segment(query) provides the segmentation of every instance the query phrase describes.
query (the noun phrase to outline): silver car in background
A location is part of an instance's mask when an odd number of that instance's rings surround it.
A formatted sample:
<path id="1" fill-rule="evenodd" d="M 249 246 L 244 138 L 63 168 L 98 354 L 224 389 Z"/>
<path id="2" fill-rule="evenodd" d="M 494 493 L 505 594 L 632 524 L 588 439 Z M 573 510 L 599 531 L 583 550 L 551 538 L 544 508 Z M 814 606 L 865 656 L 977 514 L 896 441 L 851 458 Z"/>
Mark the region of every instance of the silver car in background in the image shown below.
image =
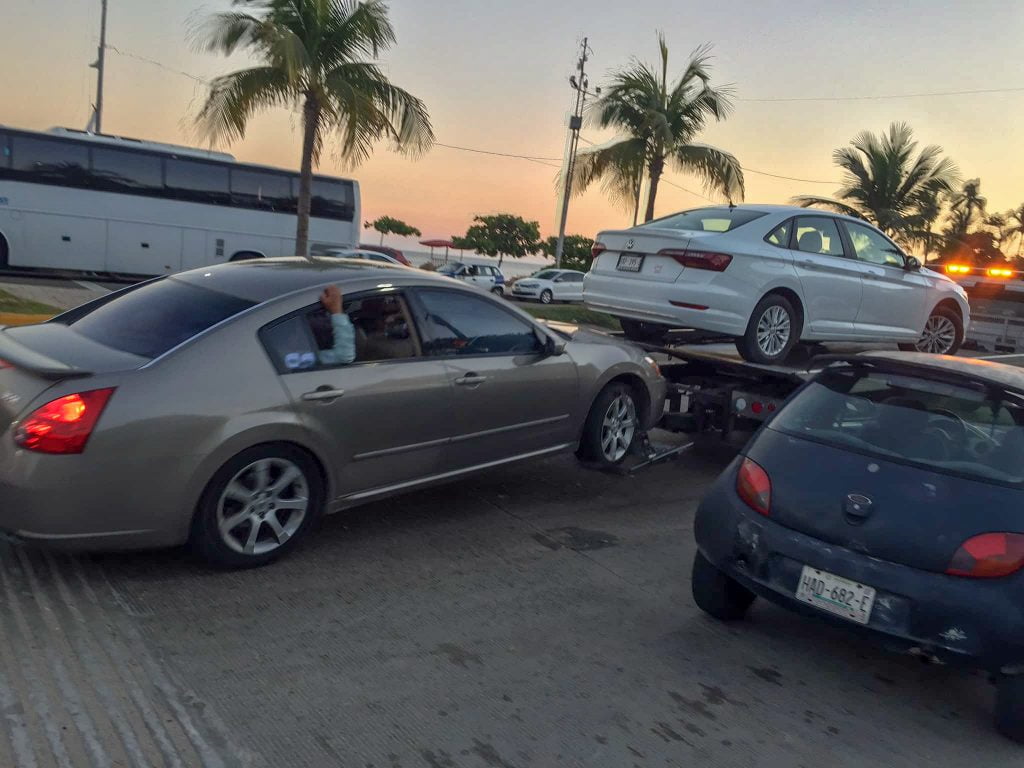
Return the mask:
<path id="1" fill-rule="evenodd" d="M 445 278 L 403 268 L 339 259 L 266 259 L 210 267 L 144 282 L 80 307 L 43 324 L 0 330 L 0 530 L 18 539 L 68 548 L 107 549 L 178 545 L 187 541 L 211 563 L 233 567 L 255 566 L 279 556 L 306 534 L 321 514 L 516 461 L 575 450 L 588 460 L 607 465 L 621 461 L 638 434 L 660 416 L 666 387 L 655 363 L 638 349 L 603 336 L 554 331 L 501 300 Z M 356 335 L 357 361 L 347 365 L 321 365 L 320 352 L 332 345 L 331 323 L 317 298 L 328 284 L 340 285 Z"/>

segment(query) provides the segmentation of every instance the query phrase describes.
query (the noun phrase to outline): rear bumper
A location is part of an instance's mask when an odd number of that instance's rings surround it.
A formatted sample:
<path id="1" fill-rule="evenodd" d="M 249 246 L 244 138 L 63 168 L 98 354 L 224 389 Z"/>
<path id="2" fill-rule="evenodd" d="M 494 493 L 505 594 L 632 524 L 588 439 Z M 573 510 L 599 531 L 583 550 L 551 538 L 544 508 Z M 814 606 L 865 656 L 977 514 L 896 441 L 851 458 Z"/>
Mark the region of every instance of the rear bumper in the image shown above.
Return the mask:
<path id="1" fill-rule="evenodd" d="M 585 307 L 617 316 L 655 323 L 677 328 L 691 328 L 729 336 L 741 336 L 745 333 L 750 310 L 744 297 L 721 282 L 700 284 L 680 282 L 665 283 L 643 280 L 628 281 L 591 272 L 587 276 L 584 284 L 583 299 Z M 677 306 L 679 303 L 708 308 L 698 309 Z"/>
<path id="2" fill-rule="evenodd" d="M 717 567 L 764 598 L 789 609 L 874 637 L 890 649 L 954 663 L 961 663 L 993 670 L 1024 663 L 1024 615 L 1019 593 L 1020 579 L 975 580 L 922 571 L 877 559 L 809 537 L 749 510 L 737 497 L 734 488 L 738 459 L 722 476 L 700 506 L 695 523 L 695 534 L 699 550 Z M 863 626 L 825 613 L 794 598 L 804 564 L 874 587 L 877 593 L 869 624 Z"/>

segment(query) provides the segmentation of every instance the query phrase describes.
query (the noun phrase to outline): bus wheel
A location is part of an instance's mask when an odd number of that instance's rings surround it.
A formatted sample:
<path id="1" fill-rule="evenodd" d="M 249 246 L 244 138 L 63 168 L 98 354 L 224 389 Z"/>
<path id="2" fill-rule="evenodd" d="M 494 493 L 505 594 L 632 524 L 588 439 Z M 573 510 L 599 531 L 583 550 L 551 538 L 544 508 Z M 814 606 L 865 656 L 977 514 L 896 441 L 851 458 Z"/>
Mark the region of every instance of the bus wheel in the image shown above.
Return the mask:
<path id="1" fill-rule="evenodd" d="M 229 261 L 232 262 L 259 259 L 264 258 L 263 254 L 251 251 L 241 251 L 233 254 Z"/>
<path id="2" fill-rule="evenodd" d="M 4 236 L 0 233 L 0 268 L 6 268 L 9 264 L 9 249 L 7 241 Z"/>

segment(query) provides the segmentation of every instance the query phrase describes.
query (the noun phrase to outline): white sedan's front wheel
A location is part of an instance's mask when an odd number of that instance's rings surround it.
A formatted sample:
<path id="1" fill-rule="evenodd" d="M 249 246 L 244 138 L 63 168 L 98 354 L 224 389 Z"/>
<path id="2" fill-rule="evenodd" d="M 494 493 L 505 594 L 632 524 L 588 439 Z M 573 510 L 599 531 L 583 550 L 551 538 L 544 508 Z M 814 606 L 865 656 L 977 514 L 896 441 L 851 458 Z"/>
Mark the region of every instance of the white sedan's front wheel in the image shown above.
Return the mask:
<path id="1" fill-rule="evenodd" d="M 903 351 L 914 351 L 932 354 L 954 355 L 963 343 L 964 335 L 963 323 L 958 313 L 949 307 L 941 306 L 936 308 L 928 319 L 921 336 L 916 343 L 900 344 L 899 348 Z"/>

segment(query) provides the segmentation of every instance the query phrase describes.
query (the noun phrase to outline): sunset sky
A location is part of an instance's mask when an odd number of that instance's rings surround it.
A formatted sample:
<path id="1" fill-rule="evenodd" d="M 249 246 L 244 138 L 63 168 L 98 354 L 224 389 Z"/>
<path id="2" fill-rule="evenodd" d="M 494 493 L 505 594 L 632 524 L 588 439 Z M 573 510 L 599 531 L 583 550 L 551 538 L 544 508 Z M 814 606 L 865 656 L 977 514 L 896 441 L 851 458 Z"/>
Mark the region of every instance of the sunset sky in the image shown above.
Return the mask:
<path id="1" fill-rule="evenodd" d="M 957 161 L 965 178 L 979 176 L 991 210 L 1000 212 L 1024 201 L 1024 4 L 1018 0 L 910 0 L 840 4 L 818 0 L 733 0 L 727 3 L 683 3 L 678 0 L 560 0 L 523 0 L 495 3 L 466 0 L 392 0 L 391 7 L 399 44 L 381 58 L 391 80 L 426 101 L 439 143 L 558 159 L 565 148 L 565 121 L 572 93 L 566 81 L 574 68 L 579 39 L 588 34 L 594 52 L 588 68 L 593 86 L 632 56 L 654 60 L 657 29 L 666 32 L 672 70 L 681 71 L 691 50 L 705 42 L 713 43 L 715 84 L 734 84 L 737 100 L 732 117 L 710 127 L 699 139 L 734 152 L 746 168 L 800 179 L 830 181 L 840 178 L 829 155 L 863 129 L 881 131 L 896 119 L 910 123 L 921 143 L 938 143 Z M 540 222 L 543 235 L 555 232 L 556 167 L 519 159 L 494 157 L 438 147 L 416 162 L 383 147 L 357 170 L 345 169 L 332 152 L 322 159 L 320 172 L 353 176 L 361 183 L 364 219 L 386 214 L 406 220 L 431 238 L 463 233 L 473 215 L 509 211 Z M 191 124 L 206 87 L 170 69 L 208 78 L 248 64 L 244 58 L 227 60 L 195 52 L 187 39 L 196 20 L 229 4 L 223 0 L 202 4 L 188 0 L 110 0 L 108 43 L 116 49 L 108 54 L 104 131 L 172 143 L 198 143 Z M 36 130 L 52 126 L 86 127 L 93 91 L 100 0 L 5 0 L 0 46 L 6 57 L 0 81 L 0 123 Z M 224 148 L 244 160 L 297 169 L 300 147 L 297 116 L 281 109 L 252 121 L 245 140 Z M 570 207 L 569 231 L 590 235 L 600 228 L 627 224 L 632 214 L 612 206 L 596 186 Z M 832 194 L 836 185 L 785 180 L 747 172 L 747 202 L 783 202 L 800 193 Z M 1017 87 L 1014 92 L 938 97 L 832 101 L 764 102 L 753 99 L 865 96 Z M 704 203 L 703 198 L 664 184 L 657 197 L 659 214 Z M 670 172 L 669 181 L 702 193 L 698 180 Z M 583 136 L 598 143 L 610 137 L 586 128 Z M 162 69 L 131 55 L 160 61 Z"/>

